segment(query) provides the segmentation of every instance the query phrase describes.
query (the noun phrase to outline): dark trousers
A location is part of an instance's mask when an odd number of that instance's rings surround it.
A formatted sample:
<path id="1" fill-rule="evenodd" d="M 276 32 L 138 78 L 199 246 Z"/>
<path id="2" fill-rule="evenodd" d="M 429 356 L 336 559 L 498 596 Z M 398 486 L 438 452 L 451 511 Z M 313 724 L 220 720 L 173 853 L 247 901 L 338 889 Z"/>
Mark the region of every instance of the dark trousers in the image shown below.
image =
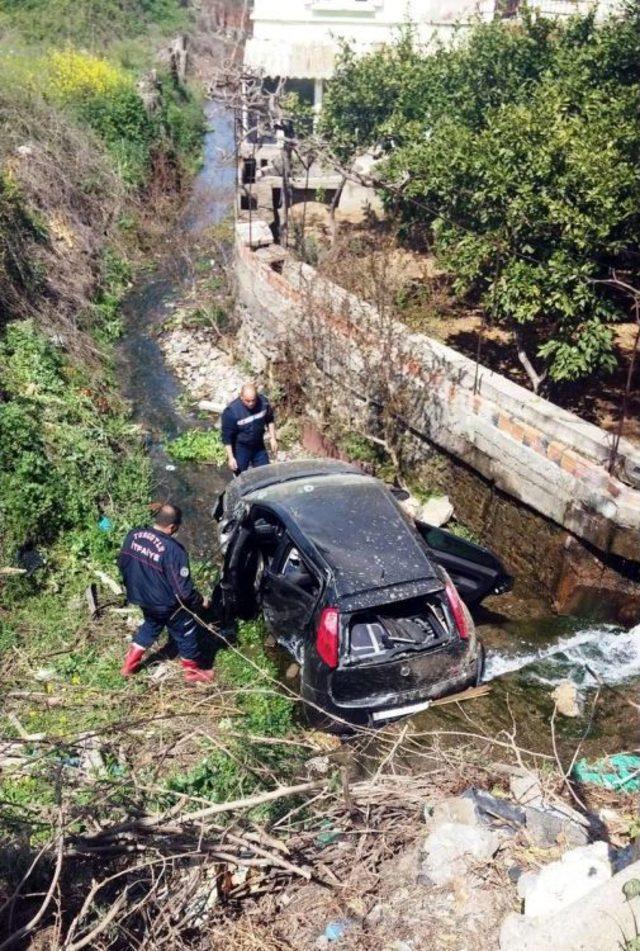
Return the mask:
<path id="1" fill-rule="evenodd" d="M 161 633 L 164 627 L 166 627 L 170 638 L 176 646 L 179 654 L 183 659 L 198 660 L 197 630 L 199 626 L 197 621 L 185 608 L 180 607 L 166 613 L 158 613 L 142 608 L 144 620 L 135 635 L 134 642 L 145 649 L 151 647 Z"/>
<path id="2" fill-rule="evenodd" d="M 257 467 L 270 464 L 267 452 L 264 445 L 257 447 L 250 447 L 239 444 L 235 446 L 234 454 L 237 464 L 236 474 L 239 474 L 251 467 Z"/>

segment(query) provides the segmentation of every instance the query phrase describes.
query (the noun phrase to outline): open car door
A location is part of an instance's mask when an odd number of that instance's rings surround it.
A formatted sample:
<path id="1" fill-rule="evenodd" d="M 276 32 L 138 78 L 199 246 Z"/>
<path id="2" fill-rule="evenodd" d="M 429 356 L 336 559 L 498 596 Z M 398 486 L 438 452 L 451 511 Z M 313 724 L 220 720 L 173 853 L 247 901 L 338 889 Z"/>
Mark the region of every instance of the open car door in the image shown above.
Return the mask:
<path id="1" fill-rule="evenodd" d="M 475 605 L 491 594 L 501 594 L 513 588 L 513 578 L 506 570 L 500 559 L 487 549 L 447 531 L 416 520 L 416 526 L 420 534 L 430 549 L 434 560 L 448 572 L 462 599 L 469 606 Z"/>

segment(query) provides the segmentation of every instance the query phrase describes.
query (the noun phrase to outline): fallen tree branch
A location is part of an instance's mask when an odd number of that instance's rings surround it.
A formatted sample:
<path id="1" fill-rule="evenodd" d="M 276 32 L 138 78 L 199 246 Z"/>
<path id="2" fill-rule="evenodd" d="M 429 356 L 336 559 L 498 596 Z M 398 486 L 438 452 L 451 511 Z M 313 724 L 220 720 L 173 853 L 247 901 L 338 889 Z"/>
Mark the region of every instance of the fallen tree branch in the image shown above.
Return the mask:
<path id="1" fill-rule="evenodd" d="M 283 798 L 316 789 L 327 785 L 327 780 L 315 780 L 295 785 L 280 787 L 242 799 L 214 804 L 206 808 L 178 816 L 171 816 L 171 823 L 173 827 L 196 822 L 223 813 L 247 809 Z M 103 830 L 90 838 L 85 838 L 84 842 L 101 841 L 128 831 L 142 831 L 160 827 L 167 822 L 168 816 L 164 813 L 156 816 L 144 816 L 133 822 L 123 823 L 117 826 Z"/>

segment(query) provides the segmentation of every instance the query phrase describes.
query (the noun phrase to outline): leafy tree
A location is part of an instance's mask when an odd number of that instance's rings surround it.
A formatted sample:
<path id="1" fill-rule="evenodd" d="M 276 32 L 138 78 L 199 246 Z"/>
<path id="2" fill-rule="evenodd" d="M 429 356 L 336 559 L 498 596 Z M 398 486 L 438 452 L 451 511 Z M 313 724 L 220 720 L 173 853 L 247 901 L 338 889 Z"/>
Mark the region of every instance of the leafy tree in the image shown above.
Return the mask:
<path id="1" fill-rule="evenodd" d="M 419 51 L 408 34 L 395 45 L 357 60 L 345 51 L 326 99 L 323 128 L 345 159 L 372 142 L 387 142 L 387 157 L 380 170 L 386 202 L 396 210 L 405 233 L 426 239 L 451 273 L 457 294 L 481 304 L 492 318 L 512 329 L 519 355 L 536 390 L 546 374 L 554 381 L 573 380 L 614 367 L 612 323 L 625 315 L 620 302 L 601 281 L 614 267 L 636 276 L 639 268 L 640 206 L 640 15 L 631 10 L 627 16 L 597 24 L 592 17 L 575 18 L 562 25 L 530 16 L 517 24 L 480 24 L 456 45 L 427 54 Z M 367 106 L 376 82 L 383 91 L 377 112 Z M 364 86 L 363 106 L 369 125 L 357 112 L 354 102 Z"/>

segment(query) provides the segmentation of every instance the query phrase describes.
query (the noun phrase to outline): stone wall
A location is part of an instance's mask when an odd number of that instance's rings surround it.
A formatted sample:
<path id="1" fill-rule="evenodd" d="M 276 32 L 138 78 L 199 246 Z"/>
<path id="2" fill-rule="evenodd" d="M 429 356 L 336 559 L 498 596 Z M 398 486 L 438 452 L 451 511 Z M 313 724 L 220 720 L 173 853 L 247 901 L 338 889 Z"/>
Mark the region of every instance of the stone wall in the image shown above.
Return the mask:
<path id="1" fill-rule="evenodd" d="M 545 586 L 553 588 L 562 568 L 565 532 L 572 533 L 601 555 L 639 562 L 640 498 L 640 452 L 623 441 L 617 477 L 607 472 L 611 435 L 559 408 L 427 336 L 408 332 L 406 328 L 273 246 L 253 251 L 237 240 L 236 263 L 239 298 L 246 309 L 242 331 L 244 351 L 256 366 L 286 358 L 293 361 L 325 402 L 329 392 L 337 410 L 353 412 L 357 402 L 393 405 L 398 424 L 410 432 L 416 466 L 434 466 L 433 446 L 440 450 L 441 483 L 471 527 L 486 534 L 488 519 L 495 521 L 491 532 L 504 534 L 505 547 L 517 552 L 521 530 L 512 526 L 534 519 L 536 531 L 546 537 L 545 550 L 558 554 L 539 567 Z M 523 504 L 519 515 L 506 514 L 511 499 Z M 625 565 L 631 579 L 638 574 L 638 565 Z"/>

